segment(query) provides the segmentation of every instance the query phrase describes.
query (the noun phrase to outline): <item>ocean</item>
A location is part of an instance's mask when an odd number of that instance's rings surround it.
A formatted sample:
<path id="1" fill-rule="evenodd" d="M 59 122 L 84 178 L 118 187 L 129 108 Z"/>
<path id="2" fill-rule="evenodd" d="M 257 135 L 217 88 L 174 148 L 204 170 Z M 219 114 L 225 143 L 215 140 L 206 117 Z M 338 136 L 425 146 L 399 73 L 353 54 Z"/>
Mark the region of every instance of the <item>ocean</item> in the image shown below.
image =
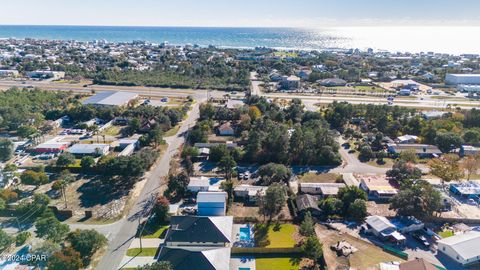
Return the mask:
<path id="1" fill-rule="evenodd" d="M 102 26 L 16 26 L 0 25 L 0 38 L 26 38 L 89 41 L 104 39 L 110 42 L 130 42 L 134 40 L 142 40 L 155 43 L 166 41 L 174 45 L 197 44 L 203 46 L 213 45 L 228 48 L 243 48 L 266 47 L 281 49 L 320 50 L 357 48 L 362 49 L 370 48 L 394 52 L 431 52 L 458 54 L 480 54 L 480 27 L 336 27 L 313 29 L 285 28 L 230 28 L 198 27 L 146 27 Z"/>

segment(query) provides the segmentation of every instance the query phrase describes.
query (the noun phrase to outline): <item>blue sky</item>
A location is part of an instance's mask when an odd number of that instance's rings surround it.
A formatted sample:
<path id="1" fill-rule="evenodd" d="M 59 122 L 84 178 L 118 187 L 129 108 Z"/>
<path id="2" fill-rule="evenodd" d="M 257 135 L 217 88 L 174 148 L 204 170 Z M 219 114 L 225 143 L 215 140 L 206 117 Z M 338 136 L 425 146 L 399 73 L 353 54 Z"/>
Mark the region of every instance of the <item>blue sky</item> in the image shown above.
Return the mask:
<path id="1" fill-rule="evenodd" d="M 146 26 L 217 26 L 221 27 L 244 26 L 279 26 L 302 27 L 339 26 L 416 25 L 428 26 L 445 25 L 480 25 L 480 1 L 476 0 L 292 0 L 178 0 L 170 1 L 156 0 L 4 0 L 1 4 L 0 24 L 74 25 L 123 25 Z"/>

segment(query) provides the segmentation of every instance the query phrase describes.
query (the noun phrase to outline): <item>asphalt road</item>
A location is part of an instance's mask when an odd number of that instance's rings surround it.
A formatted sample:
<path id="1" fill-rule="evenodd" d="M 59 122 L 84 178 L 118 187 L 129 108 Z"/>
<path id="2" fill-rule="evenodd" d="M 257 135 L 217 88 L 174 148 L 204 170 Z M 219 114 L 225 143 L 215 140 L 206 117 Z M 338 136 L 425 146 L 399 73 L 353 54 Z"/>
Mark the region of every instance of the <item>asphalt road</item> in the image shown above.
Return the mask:
<path id="1" fill-rule="evenodd" d="M 110 232 L 109 239 L 110 239 L 107 251 L 99 263 L 96 269 L 109 270 L 115 270 L 121 267 L 120 263 L 125 255 L 127 250 L 135 236 L 139 222 L 139 218 L 143 218 L 149 206 L 150 198 L 158 193 L 161 186 L 165 184 L 164 178 L 168 173 L 171 159 L 177 152 L 180 146 L 184 143 L 185 139 L 184 135 L 188 129 L 194 125 L 199 116 L 199 104 L 206 100 L 206 91 L 201 91 L 196 93 L 196 102 L 188 115 L 187 119 L 182 123 L 181 127 L 175 136 L 167 138 L 168 148 L 154 168 L 146 175 L 147 180 L 141 192 L 127 216 L 120 221 L 111 226 L 107 227 Z"/>

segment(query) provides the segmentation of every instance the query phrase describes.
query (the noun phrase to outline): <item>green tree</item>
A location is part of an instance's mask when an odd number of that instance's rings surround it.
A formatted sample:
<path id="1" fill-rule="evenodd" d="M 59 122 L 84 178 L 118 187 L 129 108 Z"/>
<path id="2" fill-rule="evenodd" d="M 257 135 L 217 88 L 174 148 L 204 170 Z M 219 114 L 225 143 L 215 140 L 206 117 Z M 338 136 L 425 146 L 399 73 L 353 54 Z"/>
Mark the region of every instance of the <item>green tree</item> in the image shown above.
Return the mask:
<path id="1" fill-rule="evenodd" d="M 366 162 L 374 158 L 375 155 L 370 146 L 366 145 L 364 145 L 360 147 L 359 151 L 360 153 L 358 157 L 362 162 Z"/>
<path id="2" fill-rule="evenodd" d="M 183 197 L 186 193 L 187 191 L 187 187 L 190 181 L 188 175 L 185 173 L 179 173 L 181 174 L 174 175 L 170 175 L 169 178 L 168 182 L 167 189 L 165 192 L 165 196 L 171 199 L 174 198 L 179 198 Z"/>
<path id="3" fill-rule="evenodd" d="M 86 156 L 81 159 L 80 165 L 83 171 L 87 171 L 92 168 L 95 164 L 95 159 L 92 157 L 90 156 Z"/>
<path id="4" fill-rule="evenodd" d="M 228 155 L 229 155 L 229 151 L 226 145 L 227 144 L 219 144 L 219 145 L 211 147 L 210 149 L 209 160 L 213 162 L 217 162 L 221 160 L 224 157 Z"/>
<path id="5" fill-rule="evenodd" d="M 460 165 L 459 159 L 460 159 L 458 155 L 454 154 L 445 154 L 441 158 L 437 158 L 430 160 L 429 165 L 431 174 L 440 178 L 443 186 L 445 187 L 445 183 L 448 183 L 454 181 L 460 181 L 464 176 L 463 170 Z"/>
<path id="6" fill-rule="evenodd" d="M 75 158 L 71 153 L 65 152 L 60 155 L 57 160 L 56 163 L 57 166 L 64 167 L 70 165 L 75 164 Z"/>
<path id="7" fill-rule="evenodd" d="M 237 165 L 237 164 L 231 155 L 227 155 L 227 156 L 222 157 L 219 163 L 220 168 L 222 169 L 225 174 L 225 178 L 230 180 L 234 169 Z"/>
<path id="8" fill-rule="evenodd" d="M 79 252 L 75 250 L 71 247 L 66 247 L 62 250 L 52 254 L 48 261 L 48 270 L 78 270 L 83 268 L 83 264 L 81 256 Z"/>
<path id="9" fill-rule="evenodd" d="M 311 236 L 315 234 L 315 224 L 312 218 L 310 211 L 307 211 L 301 224 L 300 227 L 299 231 L 302 236 L 307 236 L 305 237 Z"/>
<path id="10" fill-rule="evenodd" d="M 401 160 L 395 163 L 392 167 L 392 169 L 387 171 L 386 176 L 396 181 L 401 184 L 407 184 L 410 182 L 421 178 L 422 174 L 421 170 L 419 169 L 412 163 Z"/>
<path id="11" fill-rule="evenodd" d="M 338 216 L 342 214 L 343 209 L 343 205 L 342 201 L 336 198 L 331 197 L 327 197 L 327 198 L 320 201 L 319 203 L 319 207 L 322 211 L 324 216 L 328 218 Z"/>
<path id="12" fill-rule="evenodd" d="M 323 247 L 321 243 L 319 241 L 317 237 L 312 235 L 307 238 L 301 246 L 301 249 L 305 257 L 313 260 L 316 261 L 322 257 L 323 255 Z"/>
<path id="13" fill-rule="evenodd" d="M 88 230 L 77 230 L 79 229 L 69 233 L 66 239 L 77 252 L 79 252 L 82 258 L 87 258 L 87 262 L 94 253 L 107 243 L 107 240 L 105 236 L 92 229 Z"/>
<path id="14" fill-rule="evenodd" d="M 360 221 L 360 222 L 364 221 L 364 220 L 367 215 L 367 205 L 365 200 L 361 199 L 356 199 L 354 202 L 349 205 L 347 212 L 348 217 L 356 221 Z"/>
<path id="15" fill-rule="evenodd" d="M 442 208 L 441 196 L 440 192 L 427 182 L 422 180 L 414 182 L 410 187 L 403 188 L 390 200 L 390 208 L 396 210 L 399 215 L 412 216 L 422 219 L 432 217 L 434 212 L 438 212 Z"/>
<path id="16" fill-rule="evenodd" d="M 0 161 L 6 161 L 12 158 L 14 150 L 14 146 L 13 142 L 9 139 L 5 138 L 0 138 Z"/>
<path id="17" fill-rule="evenodd" d="M 461 136 L 458 134 L 451 132 L 445 132 L 447 133 L 443 133 L 437 134 L 437 137 L 435 138 L 435 142 L 438 147 L 443 153 L 447 153 L 456 148 L 458 148 L 463 144 L 463 140 Z"/>
<path id="18" fill-rule="evenodd" d="M 343 202 L 343 210 L 342 210 L 344 215 L 348 215 L 348 210 L 351 204 L 352 204 L 358 199 L 362 200 L 367 201 L 367 193 L 358 187 L 354 186 L 347 186 L 339 189 L 338 196 L 339 200 Z"/>
<path id="19" fill-rule="evenodd" d="M 6 203 L 4 199 L 2 198 L 0 198 L 0 211 L 1 211 L 5 210 L 6 206 Z"/>
<path id="20" fill-rule="evenodd" d="M 26 170 L 21 174 L 20 178 L 22 183 L 28 185 L 35 185 L 37 186 L 42 185 L 48 183 L 49 179 L 47 175 L 43 172 L 37 172 L 30 170 Z"/>
<path id="21" fill-rule="evenodd" d="M 69 226 L 66 224 L 62 224 L 54 215 L 51 211 L 47 211 L 46 213 L 39 217 L 36 221 L 35 228 L 36 226 L 36 231 L 37 236 L 55 242 L 61 242 L 65 238 L 69 231 Z"/>
<path id="22" fill-rule="evenodd" d="M 417 163 L 418 159 L 415 149 L 406 149 L 406 150 L 401 152 L 399 157 L 400 161 L 406 162 L 409 163 Z"/>
<path id="23" fill-rule="evenodd" d="M 0 252 L 2 252 L 4 251 L 11 246 L 14 241 L 13 237 L 12 237 L 5 232 L 4 230 L 0 229 Z"/>
<path id="24" fill-rule="evenodd" d="M 266 185 L 270 185 L 272 183 L 287 183 L 290 179 L 292 175 L 292 174 L 291 170 L 284 165 L 282 164 L 268 163 L 270 164 L 263 165 L 258 169 L 258 173 L 260 177 L 262 182 Z"/>
<path id="25" fill-rule="evenodd" d="M 162 196 L 160 196 L 156 198 L 155 203 L 153 207 L 153 211 L 156 222 L 160 223 L 161 224 L 167 222 L 167 221 L 169 217 L 169 204 L 170 204 L 167 198 Z"/>
<path id="26" fill-rule="evenodd" d="M 266 193 L 264 197 L 260 198 L 259 209 L 259 213 L 264 216 L 268 216 L 270 221 L 275 215 L 279 214 L 282 208 L 286 202 L 286 194 L 285 187 L 277 183 L 275 183 L 267 188 Z"/>
<path id="27" fill-rule="evenodd" d="M 21 246 L 22 245 L 30 238 L 31 234 L 30 232 L 26 231 L 22 232 L 20 232 L 20 233 L 16 235 L 15 240 L 17 246 Z"/>

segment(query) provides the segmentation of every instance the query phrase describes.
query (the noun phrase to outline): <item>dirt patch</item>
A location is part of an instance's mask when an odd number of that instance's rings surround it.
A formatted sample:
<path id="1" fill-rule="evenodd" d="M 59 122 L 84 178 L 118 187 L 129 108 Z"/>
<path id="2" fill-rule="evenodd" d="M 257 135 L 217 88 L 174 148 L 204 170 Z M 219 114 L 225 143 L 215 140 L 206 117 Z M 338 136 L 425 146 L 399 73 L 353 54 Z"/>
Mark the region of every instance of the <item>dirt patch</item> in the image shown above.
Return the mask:
<path id="1" fill-rule="evenodd" d="M 343 183 L 343 181 L 340 174 L 330 173 L 318 173 L 320 174 L 314 173 L 307 173 L 299 177 L 299 182 L 304 183 Z"/>
<path id="2" fill-rule="evenodd" d="M 396 215 L 396 211 L 392 210 L 389 209 L 389 204 L 387 203 L 378 203 L 374 201 L 367 201 L 367 211 L 370 215 L 389 216 L 394 216 Z"/>
<path id="3" fill-rule="evenodd" d="M 352 236 L 348 234 L 340 233 L 334 230 L 330 230 L 320 225 L 316 225 L 316 232 L 318 237 L 323 244 L 324 256 L 328 269 L 336 269 L 341 266 L 350 265 L 356 266 L 349 269 L 365 270 L 378 269 L 379 262 L 392 261 L 396 261 L 403 262 L 403 260 L 397 257 L 385 252 L 380 248 L 374 245 Z M 330 249 L 330 246 L 342 240 L 346 241 L 359 250 L 348 258 L 342 257 L 337 257 L 336 253 Z"/>

